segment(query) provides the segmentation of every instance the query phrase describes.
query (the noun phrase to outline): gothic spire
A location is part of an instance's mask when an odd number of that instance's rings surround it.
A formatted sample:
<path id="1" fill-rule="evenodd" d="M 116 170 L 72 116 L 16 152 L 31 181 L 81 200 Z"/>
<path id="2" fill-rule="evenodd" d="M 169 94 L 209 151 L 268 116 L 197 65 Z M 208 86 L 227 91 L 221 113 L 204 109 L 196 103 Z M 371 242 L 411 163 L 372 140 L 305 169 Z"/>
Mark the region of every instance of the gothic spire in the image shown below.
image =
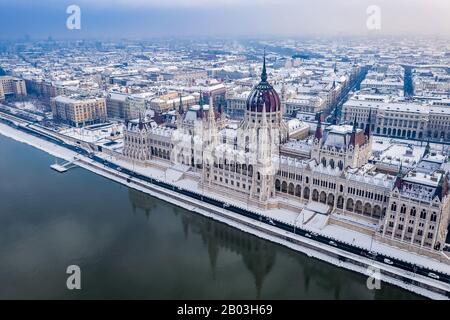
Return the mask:
<path id="1" fill-rule="evenodd" d="M 315 133 L 315 137 L 318 141 L 319 140 L 322 138 L 321 119 L 321 113 L 319 113 L 321 112 L 317 113 L 318 121 Z"/>
<path id="2" fill-rule="evenodd" d="M 266 82 L 267 80 L 266 63 L 266 53 L 264 48 L 263 64 L 263 67 L 261 75 L 261 80 L 262 82 Z"/>
<path id="3" fill-rule="evenodd" d="M 371 109 L 369 109 L 369 113 L 366 126 L 365 129 L 365 135 L 368 139 L 370 137 L 370 133 L 371 119 Z"/>
<path id="4" fill-rule="evenodd" d="M 402 184 L 402 176 L 403 178 L 402 171 L 402 160 L 400 163 L 399 170 L 396 176 L 395 184 L 395 188 L 396 186 L 400 191 Z"/>
<path id="5" fill-rule="evenodd" d="M 355 115 L 352 131 L 350 139 L 350 145 L 354 146 L 355 148 L 356 144 L 356 134 L 357 130 L 356 119 L 357 121 L 356 115 Z"/>
<path id="6" fill-rule="evenodd" d="M 423 156 L 424 157 L 430 153 L 430 139 L 428 138 L 426 147 L 425 148 Z"/>
<path id="7" fill-rule="evenodd" d="M 182 96 L 180 92 L 179 97 L 179 114 L 182 115 L 184 114 L 184 110 L 182 102 Z"/>

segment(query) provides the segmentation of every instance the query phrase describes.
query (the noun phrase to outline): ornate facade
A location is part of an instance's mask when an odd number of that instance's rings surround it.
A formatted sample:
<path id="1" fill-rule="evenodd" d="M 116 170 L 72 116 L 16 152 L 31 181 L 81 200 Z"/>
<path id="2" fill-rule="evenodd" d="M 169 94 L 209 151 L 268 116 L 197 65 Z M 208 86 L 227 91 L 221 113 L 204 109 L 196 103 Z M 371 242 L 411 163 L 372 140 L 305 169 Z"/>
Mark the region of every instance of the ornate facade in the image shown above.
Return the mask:
<path id="1" fill-rule="evenodd" d="M 412 246 L 418 250 L 440 250 L 445 239 L 449 222 L 449 205 L 447 173 L 438 169 L 429 178 L 434 184 L 428 186 L 425 180 L 418 182 L 411 178 L 415 173 L 392 175 L 377 171 L 376 166 L 369 162 L 372 152 L 372 142 L 371 127 L 359 128 L 355 125 L 333 125 L 323 128 L 319 120 L 314 136 L 310 139 L 311 151 L 308 159 L 280 155 L 280 147 L 289 141 L 288 127 L 282 117 L 282 108 L 279 96 L 267 80 L 266 68 L 264 63 L 260 83 L 256 85 L 247 98 L 244 117 L 236 128 L 228 128 L 222 110 L 214 110 L 213 104 L 192 106 L 185 111 L 181 103 L 178 114 L 177 129 L 140 125 L 127 127 L 125 131 L 124 155 L 150 163 L 157 159 L 166 163 L 167 167 L 185 166 L 197 177 L 199 186 L 205 192 L 225 194 L 231 199 L 238 199 L 264 209 L 283 208 L 299 212 L 307 204 L 316 202 L 328 207 L 329 222 L 338 221 L 343 217 L 350 217 L 353 222 L 345 226 L 369 234 L 396 245 Z M 145 144 L 136 144 L 137 140 Z M 424 189 L 429 193 L 424 196 Z"/>

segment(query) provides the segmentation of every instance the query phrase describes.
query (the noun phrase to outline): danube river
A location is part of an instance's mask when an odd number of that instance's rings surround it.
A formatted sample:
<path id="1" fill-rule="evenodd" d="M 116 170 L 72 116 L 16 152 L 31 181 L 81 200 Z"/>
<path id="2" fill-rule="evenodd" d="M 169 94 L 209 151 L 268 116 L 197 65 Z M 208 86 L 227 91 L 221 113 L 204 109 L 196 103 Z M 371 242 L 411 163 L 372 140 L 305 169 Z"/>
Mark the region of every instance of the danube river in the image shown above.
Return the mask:
<path id="1" fill-rule="evenodd" d="M 420 297 L 402 289 L 383 283 L 380 290 L 367 290 L 365 276 L 341 269 L 203 217 L 111 181 L 80 168 L 72 169 L 63 174 L 51 170 L 49 166 L 56 160 L 48 154 L 0 135 L 0 299 L 81 299 L 133 299 L 323 299 L 416 299 Z M 77 264 L 81 269 L 81 290 L 70 291 L 66 287 L 66 267 Z"/>

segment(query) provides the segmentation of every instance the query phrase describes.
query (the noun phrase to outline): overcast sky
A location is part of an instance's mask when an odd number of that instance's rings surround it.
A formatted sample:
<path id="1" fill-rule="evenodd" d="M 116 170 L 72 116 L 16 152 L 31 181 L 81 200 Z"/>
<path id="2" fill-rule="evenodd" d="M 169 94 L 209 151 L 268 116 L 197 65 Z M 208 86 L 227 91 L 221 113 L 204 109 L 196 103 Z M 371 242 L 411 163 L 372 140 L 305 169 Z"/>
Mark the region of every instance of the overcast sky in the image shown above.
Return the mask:
<path id="1" fill-rule="evenodd" d="M 450 37 L 450 0 L 70 0 L 0 0 L 0 38 L 16 38 L 28 35 L 34 38 L 45 38 L 50 35 L 56 38 L 143 38 L 157 36 L 296 36 L 327 35 L 366 35 L 374 33 L 384 35 L 436 35 Z M 66 7 L 71 4 L 77 4 L 81 9 L 81 30 L 67 30 L 66 25 Z M 369 31 L 366 25 L 368 17 L 366 10 L 371 5 L 378 5 L 381 10 L 381 29 L 377 31 Z"/>

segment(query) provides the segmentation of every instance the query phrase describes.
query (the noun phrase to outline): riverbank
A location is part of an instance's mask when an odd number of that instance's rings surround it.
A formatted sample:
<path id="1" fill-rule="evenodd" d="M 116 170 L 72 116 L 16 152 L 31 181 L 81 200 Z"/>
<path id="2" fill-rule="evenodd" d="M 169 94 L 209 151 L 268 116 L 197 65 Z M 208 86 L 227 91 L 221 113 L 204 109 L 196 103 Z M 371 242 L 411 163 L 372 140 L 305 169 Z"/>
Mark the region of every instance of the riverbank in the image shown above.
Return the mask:
<path id="1" fill-rule="evenodd" d="M 259 222 L 231 213 L 227 210 L 210 205 L 143 181 L 136 180 L 128 181 L 129 176 L 125 174 L 99 164 L 85 156 L 77 155 L 77 153 L 32 136 L 0 123 L 0 133 L 22 142 L 32 145 L 51 154 L 70 161 L 76 158 L 78 165 L 86 169 L 133 188 L 145 192 L 161 199 L 222 222 L 244 231 L 304 253 L 335 265 L 341 267 L 365 274 L 368 266 L 374 266 L 382 270 L 382 280 L 435 299 L 444 299 L 443 295 L 429 290 L 433 287 L 444 291 L 449 289 L 437 281 L 415 274 L 408 274 L 397 268 L 385 265 L 369 259 L 352 254 L 331 246 L 321 244 L 316 241 L 295 235 L 265 223 Z M 434 267 L 442 268 L 444 272 L 446 266 L 432 261 Z M 415 283 L 405 283 L 403 279 L 413 278 Z M 429 288 L 423 288 L 415 284 L 416 283 Z M 345 262 L 341 258 L 345 256 Z"/>

